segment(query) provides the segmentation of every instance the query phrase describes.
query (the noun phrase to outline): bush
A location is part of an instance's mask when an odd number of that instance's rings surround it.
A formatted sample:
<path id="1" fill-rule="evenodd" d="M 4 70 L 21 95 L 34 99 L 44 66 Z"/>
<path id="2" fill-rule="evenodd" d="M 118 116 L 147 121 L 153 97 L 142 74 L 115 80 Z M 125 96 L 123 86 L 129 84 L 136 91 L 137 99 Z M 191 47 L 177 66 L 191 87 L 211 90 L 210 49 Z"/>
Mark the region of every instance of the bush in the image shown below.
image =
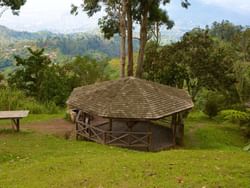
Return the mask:
<path id="1" fill-rule="evenodd" d="M 214 101 L 207 101 L 205 104 L 205 106 L 203 111 L 207 116 L 208 114 L 209 118 L 212 118 L 218 115 L 219 109 L 218 104 Z"/>
<path id="2" fill-rule="evenodd" d="M 228 107 L 228 109 L 230 109 L 238 111 L 246 112 L 246 106 L 244 104 L 236 103 L 238 104 L 234 104 Z"/>
<path id="3" fill-rule="evenodd" d="M 222 116 L 224 120 L 226 120 L 230 121 L 234 123 L 239 123 L 241 125 L 247 124 L 250 120 L 250 115 L 249 113 L 235 110 L 223 110 L 222 112 L 221 110 L 220 116 Z"/>
<path id="4" fill-rule="evenodd" d="M 235 110 L 224 110 L 222 111 L 221 111 L 220 115 L 223 119 L 234 123 L 238 123 L 244 131 L 246 133 L 247 137 L 250 137 L 250 115 L 249 113 Z"/>
<path id="5" fill-rule="evenodd" d="M 1 88 L 0 91 L 0 110 L 4 111 L 5 110 L 28 110 L 33 114 L 44 114 L 57 113 L 61 110 L 53 103 L 50 103 L 42 104 L 36 101 L 34 98 L 28 97 L 21 91 L 16 89 L 6 88 Z"/>
<path id="6" fill-rule="evenodd" d="M 208 91 L 206 95 L 204 106 L 202 111 L 207 115 L 210 117 L 208 118 L 212 118 L 218 115 L 219 111 L 223 109 L 224 105 L 224 98 L 225 100 L 224 96 L 218 93 L 214 92 Z"/>

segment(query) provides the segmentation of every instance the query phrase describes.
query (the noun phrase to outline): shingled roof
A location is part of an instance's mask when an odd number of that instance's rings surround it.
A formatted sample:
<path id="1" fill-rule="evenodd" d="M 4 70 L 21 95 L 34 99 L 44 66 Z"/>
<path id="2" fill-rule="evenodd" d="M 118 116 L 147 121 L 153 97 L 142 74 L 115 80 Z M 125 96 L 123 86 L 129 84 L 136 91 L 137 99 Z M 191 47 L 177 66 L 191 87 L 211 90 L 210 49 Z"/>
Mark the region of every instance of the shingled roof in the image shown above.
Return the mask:
<path id="1" fill-rule="evenodd" d="M 193 107 L 193 103 L 190 97 L 186 91 L 153 82 L 131 77 L 127 77 L 125 78 L 113 81 L 107 81 L 91 85 L 75 88 L 71 94 L 67 102 L 68 107 L 74 109 L 76 108 L 88 113 L 92 113 L 102 117 L 134 119 L 159 119 L 163 117 L 171 115 L 175 113 L 187 110 Z"/>

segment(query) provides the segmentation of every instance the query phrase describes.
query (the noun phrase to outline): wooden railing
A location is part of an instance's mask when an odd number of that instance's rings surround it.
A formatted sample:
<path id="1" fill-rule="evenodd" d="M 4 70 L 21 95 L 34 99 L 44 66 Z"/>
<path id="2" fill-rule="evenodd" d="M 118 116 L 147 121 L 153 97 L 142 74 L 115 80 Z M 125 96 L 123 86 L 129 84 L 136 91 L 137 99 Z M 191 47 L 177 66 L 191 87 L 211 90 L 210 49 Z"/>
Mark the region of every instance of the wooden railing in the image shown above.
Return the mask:
<path id="1" fill-rule="evenodd" d="M 112 145 L 112 146 L 131 147 L 146 147 L 148 150 L 151 144 L 152 133 L 150 132 L 134 132 L 128 131 L 130 132 L 122 131 L 109 131 L 99 128 L 102 126 L 107 124 L 109 123 L 105 123 L 94 126 L 84 122 L 77 119 L 76 122 L 77 131 L 76 129 L 77 138 L 82 137 L 89 140 L 94 141 L 98 143 Z"/>

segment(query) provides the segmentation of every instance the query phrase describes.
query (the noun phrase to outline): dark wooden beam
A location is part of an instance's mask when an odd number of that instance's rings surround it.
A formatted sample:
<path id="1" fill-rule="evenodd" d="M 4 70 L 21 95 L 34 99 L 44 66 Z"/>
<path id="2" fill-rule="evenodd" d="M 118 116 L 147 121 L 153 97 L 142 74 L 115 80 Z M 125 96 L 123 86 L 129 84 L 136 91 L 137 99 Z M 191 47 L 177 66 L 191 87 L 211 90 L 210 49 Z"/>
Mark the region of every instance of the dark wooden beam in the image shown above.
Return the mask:
<path id="1" fill-rule="evenodd" d="M 176 145 L 176 130 L 177 118 L 177 114 L 175 114 L 172 116 L 171 129 L 172 127 L 173 137 L 173 145 Z"/>
<path id="2" fill-rule="evenodd" d="M 150 123 L 148 123 L 148 131 L 149 135 L 148 136 L 148 141 L 147 139 L 148 142 L 147 151 L 150 151 L 150 147 L 152 142 L 152 128 Z"/>

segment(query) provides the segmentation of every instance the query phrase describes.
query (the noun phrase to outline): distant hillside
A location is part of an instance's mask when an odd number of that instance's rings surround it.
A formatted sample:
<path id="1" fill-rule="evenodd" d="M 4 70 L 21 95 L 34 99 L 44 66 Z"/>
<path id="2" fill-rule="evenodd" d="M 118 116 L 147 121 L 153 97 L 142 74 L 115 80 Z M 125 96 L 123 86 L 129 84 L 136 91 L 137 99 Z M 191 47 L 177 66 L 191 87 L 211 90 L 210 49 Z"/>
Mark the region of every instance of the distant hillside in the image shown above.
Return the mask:
<path id="1" fill-rule="evenodd" d="M 111 40 L 107 40 L 102 37 L 101 34 L 82 33 L 68 34 L 57 34 L 50 32 L 45 31 L 33 33 L 31 32 L 22 32 L 9 29 L 3 26 L 0 26 L 0 71 L 2 70 L 11 69 L 14 63 L 14 55 L 25 55 L 27 52 L 26 47 L 34 47 L 45 48 L 47 54 L 54 60 L 59 62 L 64 59 L 68 59 L 78 55 L 82 56 L 85 55 L 89 55 L 93 56 L 97 58 L 108 57 L 115 57 L 119 56 L 119 37 L 117 36 Z M 135 50 L 138 49 L 138 41 L 135 41 Z"/>

